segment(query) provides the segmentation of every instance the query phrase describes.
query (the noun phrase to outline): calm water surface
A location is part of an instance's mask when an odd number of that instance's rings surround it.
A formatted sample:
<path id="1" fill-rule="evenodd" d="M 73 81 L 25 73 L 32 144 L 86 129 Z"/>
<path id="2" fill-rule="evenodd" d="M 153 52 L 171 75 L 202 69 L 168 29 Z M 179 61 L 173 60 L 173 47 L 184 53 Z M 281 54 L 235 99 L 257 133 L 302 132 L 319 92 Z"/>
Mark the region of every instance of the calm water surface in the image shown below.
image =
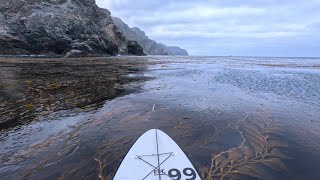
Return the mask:
<path id="1" fill-rule="evenodd" d="M 125 154 L 140 135 L 151 128 L 159 128 L 171 136 L 184 150 L 204 179 L 320 179 L 320 59 L 314 58 L 211 57 L 144 57 L 148 61 L 146 70 L 123 75 L 127 77 L 134 78 L 147 77 L 147 81 L 125 84 L 123 89 L 140 89 L 129 94 L 108 101 L 101 107 L 93 111 L 70 114 L 66 116 L 57 116 L 53 119 L 33 121 L 15 128 L 1 130 L 0 153 L 0 179 L 111 179 Z M 151 111 L 154 104 L 155 111 Z"/>

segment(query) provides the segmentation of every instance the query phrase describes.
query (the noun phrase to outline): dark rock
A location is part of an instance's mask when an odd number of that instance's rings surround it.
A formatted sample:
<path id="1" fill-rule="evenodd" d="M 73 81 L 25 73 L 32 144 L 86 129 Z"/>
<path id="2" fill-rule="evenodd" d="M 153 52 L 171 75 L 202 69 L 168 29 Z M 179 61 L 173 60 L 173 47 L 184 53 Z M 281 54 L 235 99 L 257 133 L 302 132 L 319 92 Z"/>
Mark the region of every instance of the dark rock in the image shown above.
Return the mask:
<path id="1" fill-rule="evenodd" d="M 187 56 L 188 52 L 185 50 L 178 47 L 172 46 L 167 46 L 150 39 L 146 36 L 145 32 L 136 27 L 131 28 L 120 19 L 116 17 L 112 17 L 113 21 L 120 31 L 117 33 L 122 35 L 129 40 L 133 41 L 137 41 L 143 48 L 145 53 L 149 55 L 180 55 Z"/>
<path id="2" fill-rule="evenodd" d="M 127 47 L 128 51 L 128 53 L 134 55 L 145 56 L 146 54 L 144 52 L 142 47 L 135 41 L 128 41 Z"/>
<path id="3" fill-rule="evenodd" d="M 5 55 L 51 54 L 64 55 L 72 50 L 77 50 L 83 52 L 82 54 L 102 54 L 117 55 L 120 53 L 124 54 L 128 53 L 126 38 L 122 35 L 113 23 L 110 12 L 106 9 L 99 8 L 95 3 L 95 0 L 29 0 L 25 1 L 19 0 L 0 0 L 0 54 Z M 131 53 L 136 51 L 131 51 Z"/>
<path id="4" fill-rule="evenodd" d="M 73 49 L 74 50 L 82 51 L 83 52 L 92 53 L 94 52 L 91 46 L 90 46 L 85 42 L 76 42 L 71 45 L 71 46 Z"/>

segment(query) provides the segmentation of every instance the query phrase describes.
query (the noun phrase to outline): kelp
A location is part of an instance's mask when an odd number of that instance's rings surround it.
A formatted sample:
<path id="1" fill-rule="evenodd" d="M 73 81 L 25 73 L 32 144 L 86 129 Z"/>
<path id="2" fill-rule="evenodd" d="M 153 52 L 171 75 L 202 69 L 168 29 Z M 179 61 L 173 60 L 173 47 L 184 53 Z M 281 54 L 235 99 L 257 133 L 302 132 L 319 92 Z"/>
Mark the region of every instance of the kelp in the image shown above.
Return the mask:
<path id="1" fill-rule="evenodd" d="M 238 177 L 247 177 L 262 179 L 275 179 L 269 174 L 271 174 L 269 170 L 276 171 L 286 172 L 287 168 L 283 160 L 289 158 L 283 149 L 288 145 L 278 140 L 272 138 L 272 133 L 269 131 L 277 128 L 273 120 L 265 121 L 261 121 L 257 120 L 251 121 L 248 116 L 243 119 L 239 120 L 235 123 L 231 125 L 232 129 L 236 130 L 243 140 L 238 146 L 219 153 L 213 153 L 210 166 L 203 170 L 202 177 L 204 179 L 230 179 Z"/>

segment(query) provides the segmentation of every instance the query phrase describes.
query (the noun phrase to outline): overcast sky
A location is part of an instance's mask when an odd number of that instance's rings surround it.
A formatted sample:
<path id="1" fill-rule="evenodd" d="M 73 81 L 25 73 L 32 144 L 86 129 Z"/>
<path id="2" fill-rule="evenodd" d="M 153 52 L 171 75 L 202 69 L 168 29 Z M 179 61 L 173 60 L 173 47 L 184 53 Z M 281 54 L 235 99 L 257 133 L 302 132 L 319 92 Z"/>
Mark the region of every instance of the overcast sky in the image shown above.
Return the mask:
<path id="1" fill-rule="evenodd" d="M 221 55 L 286 56 L 320 56 L 320 0 L 209 0 L 96 0 L 99 6 L 110 10 L 113 16 L 119 17 L 131 27 L 136 26 L 143 30 L 150 38 L 167 45 L 175 45 L 186 49 L 192 55 Z"/>

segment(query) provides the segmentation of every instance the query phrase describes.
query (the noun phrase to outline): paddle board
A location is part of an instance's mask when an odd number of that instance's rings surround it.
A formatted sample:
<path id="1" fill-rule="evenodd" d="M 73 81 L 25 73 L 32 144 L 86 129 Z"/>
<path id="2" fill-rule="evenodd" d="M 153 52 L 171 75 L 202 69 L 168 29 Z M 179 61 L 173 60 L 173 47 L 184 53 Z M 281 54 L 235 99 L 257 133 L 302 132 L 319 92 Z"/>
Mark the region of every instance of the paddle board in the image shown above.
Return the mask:
<path id="1" fill-rule="evenodd" d="M 166 134 L 160 130 L 156 129 L 152 129 L 143 134 L 134 144 L 129 151 L 123 160 L 113 180 L 199 180 L 201 179 L 190 161 L 185 154 L 177 144 Z"/>

